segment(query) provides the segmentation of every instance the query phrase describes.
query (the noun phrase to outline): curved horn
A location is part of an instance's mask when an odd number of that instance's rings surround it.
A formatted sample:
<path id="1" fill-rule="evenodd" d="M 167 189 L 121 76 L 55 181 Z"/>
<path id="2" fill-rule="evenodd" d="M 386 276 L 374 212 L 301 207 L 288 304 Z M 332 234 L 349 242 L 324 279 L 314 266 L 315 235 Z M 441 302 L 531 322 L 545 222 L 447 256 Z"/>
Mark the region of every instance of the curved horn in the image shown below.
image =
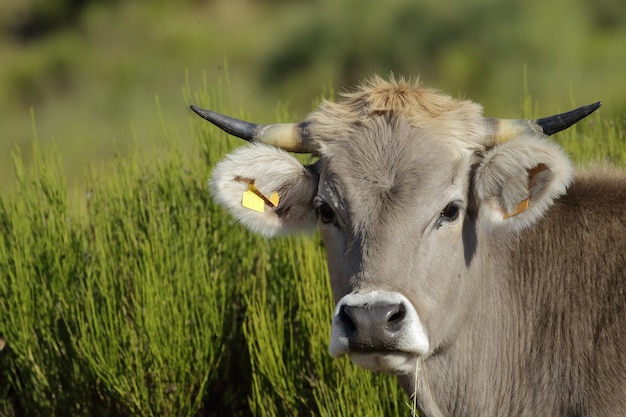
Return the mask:
<path id="1" fill-rule="evenodd" d="M 278 147 L 287 151 L 301 153 L 311 153 L 315 151 L 314 147 L 310 140 L 307 140 L 306 128 L 307 126 L 306 122 L 285 124 L 271 124 L 267 125 L 255 124 L 231 117 L 209 110 L 203 109 L 191 104 L 190 109 L 204 119 L 210 122 L 224 131 L 229 134 L 251 142 L 259 142 Z"/>
<path id="2" fill-rule="evenodd" d="M 542 130 L 544 134 L 548 136 L 568 128 L 592 113 L 600 107 L 602 103 L 600 101 L 592 104 L 585 106 L 560 114 L 540 119 L 535 120 L 535 122 Z"/>
<path id="3" fill-rule="evenodd" d="M 515 119 L 504 119 L 488 118 L 486 119 L 491 132 L 490 138 L 488 141 L 488 146 L 506 142 L 514 138 L 523 134 L 537 134 L 549 136 L 553 134 L 568 128 L 593 112 L 601 106 L 601 102 L 597 102 L 567 112 L 535 120 Z"/>

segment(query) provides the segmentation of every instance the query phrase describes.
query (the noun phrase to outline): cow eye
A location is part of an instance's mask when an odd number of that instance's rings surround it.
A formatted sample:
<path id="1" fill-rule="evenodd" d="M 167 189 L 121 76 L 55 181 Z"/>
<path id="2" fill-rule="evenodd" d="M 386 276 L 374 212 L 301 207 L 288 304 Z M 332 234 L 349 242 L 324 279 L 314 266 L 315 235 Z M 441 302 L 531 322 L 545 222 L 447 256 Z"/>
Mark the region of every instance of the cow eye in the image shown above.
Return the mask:
<path id="1" fill-rule="evenodd" d="M 335 222 L 335 215 L 331 207 L 326 203 L 320 200 L 316 206 L 316 211 L 319 219 L 322 223 L 326 224 Z"/>
<path id="2" fill-rule="evenodd" d="M 456 202 L 451 202 L 441 211 L 440 216 L 440 220 L 444 220 L 449 221 L 449 222 L 454 221 L 459 217 L 460 211 L 460 207 L 458 203 Z"/>

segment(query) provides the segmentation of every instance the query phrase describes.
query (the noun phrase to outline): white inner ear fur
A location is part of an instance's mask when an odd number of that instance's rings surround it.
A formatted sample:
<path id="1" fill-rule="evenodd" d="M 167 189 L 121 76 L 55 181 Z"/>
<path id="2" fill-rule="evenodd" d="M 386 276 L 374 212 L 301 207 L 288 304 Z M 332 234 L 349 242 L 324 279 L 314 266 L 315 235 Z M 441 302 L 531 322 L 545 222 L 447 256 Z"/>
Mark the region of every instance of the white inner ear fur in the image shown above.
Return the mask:
<path id="1" fill-rule="evenodd" d="M 545 138 L 540 137 L 524 136 L 496 146 L 488 151 L 477 169 L 474 180 L 474 192 L 479 208 L 479 221 L 489 229 L 502 227 L 512 231 L 518 231 L 531 225 L 539 219 L 558 197 L 565 193 L 573 178 L 573 167 L 571 162 L 559 146 Z M 526 199 L 529 199 L 528 207 L 524 209 Z"/>
<path id="2" fill-rule="evenodd" d="M 305 169 L 302 164 L 286 152 L 280 149 L 262 144 L 255 143 L 236 149 L 215 166 L 209 181 L 209 187 L 215 200 L 240 222 L 252 231 L 270 237 L 286 231 L 283 223 L 273 207 L 266 205 L 263 213 L 242 206 L 242 195 L 248 190 L 250 180 L 254 181 L 256 188 L 266 196 L 270 196 L 272 192 L 279 191 L 286 183 L 294 182 L 305 174 Z"/>

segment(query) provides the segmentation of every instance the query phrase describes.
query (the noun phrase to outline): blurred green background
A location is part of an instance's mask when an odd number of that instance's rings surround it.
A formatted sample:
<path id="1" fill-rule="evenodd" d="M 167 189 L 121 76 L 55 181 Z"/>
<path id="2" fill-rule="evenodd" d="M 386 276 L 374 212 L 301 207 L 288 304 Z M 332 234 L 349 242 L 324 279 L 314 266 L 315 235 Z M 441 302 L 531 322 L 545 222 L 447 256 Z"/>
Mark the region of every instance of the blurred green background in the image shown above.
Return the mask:
<path id="1" fill-rule="evenodd" d="M 65 169 L 71 184 L 81 184 L 85 165 L 107 160 L 118 150 L 123 152 L 131 141 L 147 147 L 161 137 L 156 97 L 165 120 L 182 136 L 189 135 L 190 113 L 181 90 L 187 81 L 193 91 L 206 83 L 209 87 L 229 79 L 229 94 L 235 110 L 262 122 L 272 121 L 280 109 L 288 108 L 294 118 L 304 117 L 321 92 L 347 89 L 373 73 L 417 76 L 452 95 L 470 98 L 483 104 L 489 116 L 518 117 L 526 90 L 534 100 L 537 115 L 550 114 L 601 99 L 603 115 L 609 118 L 626 114 L 626 10 L 623 0 L 450 0 L 400 0 L 380 1 L 358 0 L 188 0 L 182 1 L 148 0 L 3 0 L 0 4 L 0 190 L 14 183 L 10 153 L 18 145 L 27 163 L 33 136 L 33 114 L 39 142 L 44 150 L 55 143 L 63 159 Z"/>

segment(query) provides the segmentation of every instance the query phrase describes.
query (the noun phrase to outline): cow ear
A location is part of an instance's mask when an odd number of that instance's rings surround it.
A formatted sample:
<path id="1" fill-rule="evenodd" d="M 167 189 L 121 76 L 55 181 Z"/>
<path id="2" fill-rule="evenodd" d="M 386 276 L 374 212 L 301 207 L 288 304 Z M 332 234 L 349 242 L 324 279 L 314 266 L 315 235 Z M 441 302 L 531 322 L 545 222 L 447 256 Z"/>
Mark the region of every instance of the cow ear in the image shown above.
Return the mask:
<path id="1" fill-rule="evenodd" d="M 268 237 L 311 228 L 317 224 L 313 202 L 316 193 L 318 173 L 314 166 L 304 166 L 292 156 L 277 148 L 261 144 L 253 144 L 248 146 L 237 148 L 216 166 L 209 181 L 209 187 L 215 200 L 240 222 L 252 231 Z"/>
<path id="2" fill-rule="evenodd" d="M 553 203 L 555 199 L 564 194 L 573 177 L 573 169 L 571 161 L 557 145 L 543 138 L 535 137 L 520 137 L 488 150 L 475 172 L 474 179 L 474 196 L 478 211 L 478 221 L 488 229 L 503 228 L 510 231 L 519 231 L 531 225 L 539 219 Z"/>

